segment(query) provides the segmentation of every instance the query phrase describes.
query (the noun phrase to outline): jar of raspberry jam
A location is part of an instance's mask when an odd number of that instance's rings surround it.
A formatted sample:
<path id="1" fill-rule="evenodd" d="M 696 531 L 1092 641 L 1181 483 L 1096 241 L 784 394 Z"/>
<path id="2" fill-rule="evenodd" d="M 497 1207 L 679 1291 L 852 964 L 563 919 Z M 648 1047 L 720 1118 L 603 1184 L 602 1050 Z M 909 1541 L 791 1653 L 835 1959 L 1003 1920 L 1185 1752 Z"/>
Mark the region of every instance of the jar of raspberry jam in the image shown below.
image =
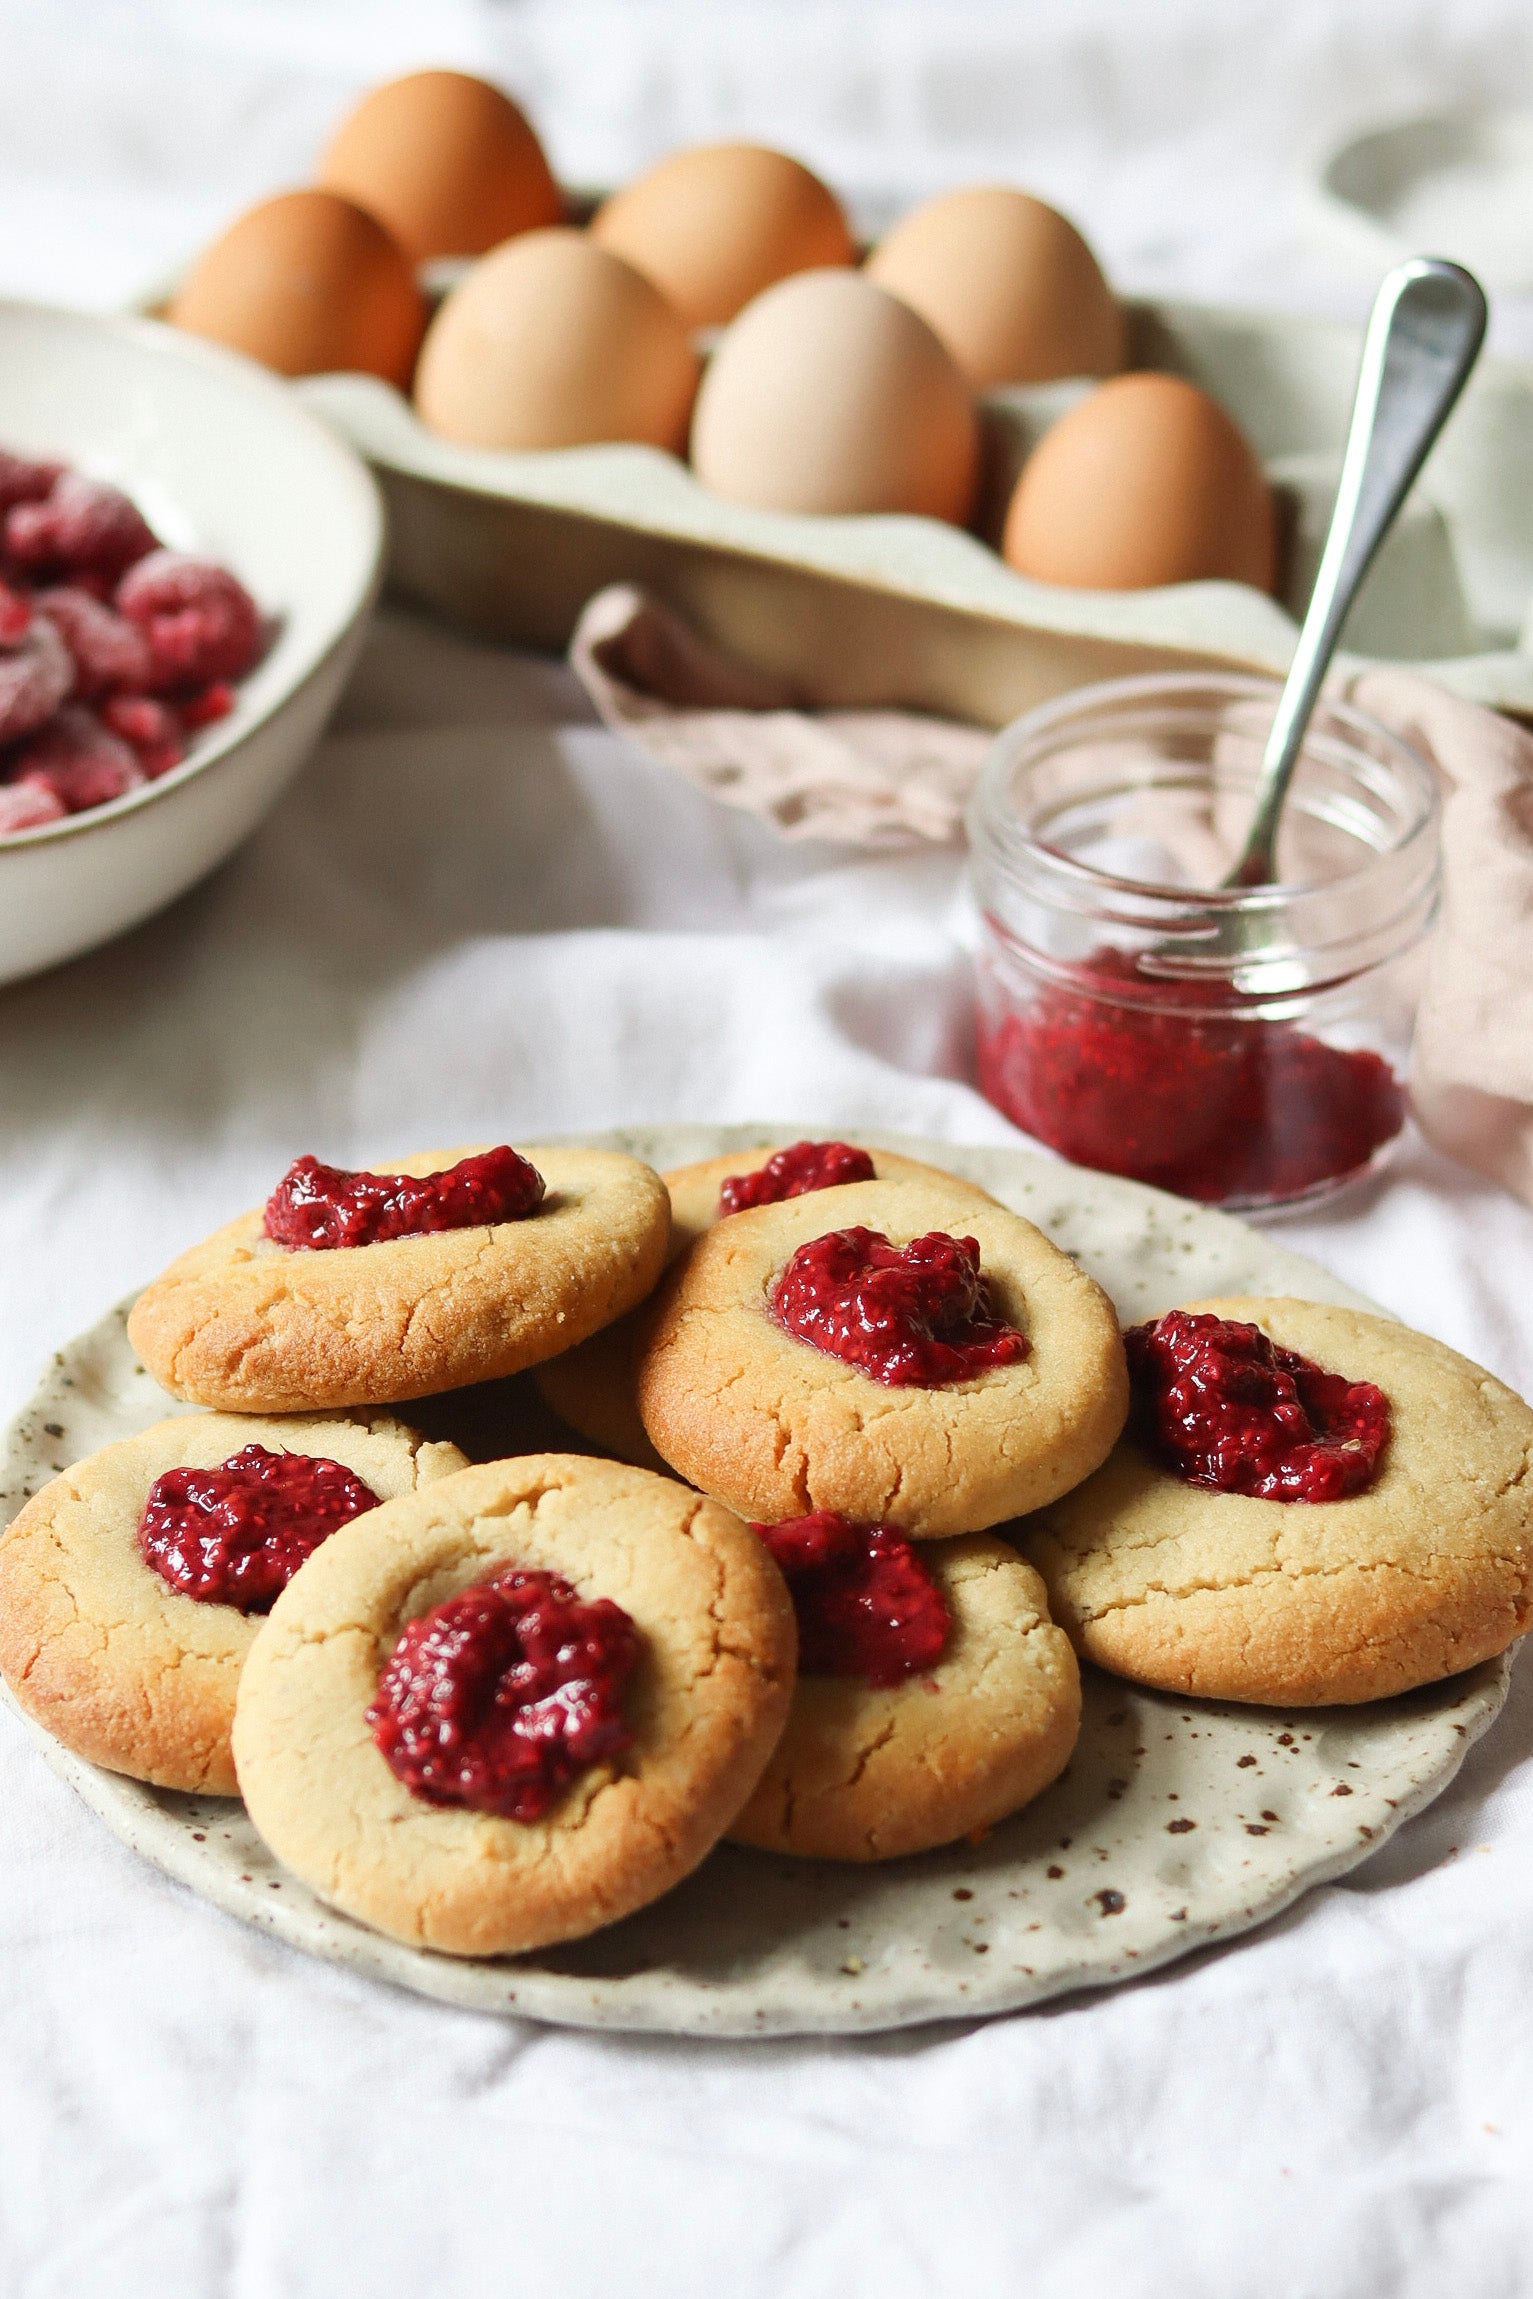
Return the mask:
<path id="1" fill-rule="evenodd" d="M 1377 1168 L 1405 1124 L 1404 1086 L 1423 946 L 1439 902 L 1439 803 L 1434 771 L 1405 741 L 1346 703 L 1325 701 L 1316 712 L 1286 806 L 1276 885 L 1231 891 L 1220 884 L 1239 852 L 1278 687 L 1257 677 L 1189 672 L 1084 687 L 1019 719 L 996 739 L 970 808 L 973 885 L 980 914 L 978 1050 L 981 1091 L 1019 1127 L 1078 1164 L 1131 1177 L 1209 1204 L 1250 1211 L 1316 1201 Z"/>

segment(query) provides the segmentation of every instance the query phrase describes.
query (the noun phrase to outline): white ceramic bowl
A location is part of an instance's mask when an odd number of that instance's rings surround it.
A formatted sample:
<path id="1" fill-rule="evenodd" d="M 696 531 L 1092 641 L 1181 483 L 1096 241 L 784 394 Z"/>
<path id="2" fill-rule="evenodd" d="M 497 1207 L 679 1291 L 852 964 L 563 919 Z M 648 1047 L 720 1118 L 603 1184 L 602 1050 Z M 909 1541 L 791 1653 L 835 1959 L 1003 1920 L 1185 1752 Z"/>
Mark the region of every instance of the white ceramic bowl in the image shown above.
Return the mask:
<path id="1" fill-rule="evenodd" d="M 235 711 L 201 735 L 179 768 L 115 802 L 0 842 L 0 984 L 77 955 L 150 916 L 223 860 L 263 817 L 314 745 L 357 653 L 381 574 L 384 523 L 378 491 L 358 455 L 279 381 L 244 359 L 139 317 L 99 317 L 17 302 L 0 302 L 0 446 L 58 457 L 131 493 L 166 543 L 219 559 L 238 575 L 276 627 L 269 653 L 238 689 Z"/>

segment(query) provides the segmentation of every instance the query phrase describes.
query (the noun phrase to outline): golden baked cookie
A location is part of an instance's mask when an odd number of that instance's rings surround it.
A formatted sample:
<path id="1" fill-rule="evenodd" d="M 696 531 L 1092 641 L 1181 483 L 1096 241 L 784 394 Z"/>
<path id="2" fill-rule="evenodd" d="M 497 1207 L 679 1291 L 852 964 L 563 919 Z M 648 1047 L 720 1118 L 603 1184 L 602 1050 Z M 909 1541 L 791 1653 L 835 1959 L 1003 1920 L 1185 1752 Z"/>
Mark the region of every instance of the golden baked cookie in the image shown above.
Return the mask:
<path id="1" fill-rule="evenodd" d="M 827 1508 L 864 1523 L 886 1522 L 926 1539 L 984 1530 L 1064 1492 L 1101 1464 L 1121 1429 L 1127 1406 L 1127 1378 L 1116 1314 L 1102 1289 L 1030 1223 L 996 1203 L 928 1182 L 854 1184 L 741 1213 L 704 1234 L 665 1279 L 647 1321 L 638 1382 L 640 1408 L 649 1439 L 678 1473 L 751 1520 L 771 1523 Z M 791 1255 L 809 1240 L 856 1225 L 878 1231 L 898 1247 L 933 1231 L 976 1238 L 995 1314 L 1028 1338 L 1027 1357 L 944 1387 L 891 1386 L 779 1328 L 768 1313 L 769 1297 Z"/>
<path id="2" fill-rule="evenodd" d="M 873 1861 L 928 1850 L 993 1824 L 1030 1802 L 1063 1771 L 1077 1739 L 1081 1705 L 1079 1671 L 1067 1636 L 1050 1621 L 1042 1581 L 1009 1545 L 991 1535 L 977 1534 L 927 1546 L 921 1556 L 946 1604 L 952 1621 L 946 1645 L 930 1670 L 880 1688 L 854 1677 L 800 1674 L 782 1738 L 748 1804 L 728 1831 L 732 1840 L 761 1848 L 836 1860 Z"/>
<path id="3" fill-rule="evenodd" d="M 539 1367 L 535 1377 L 544 1399 L 570 1427 L 615 1457 L 665 1473 L 666 1466 L 646 1435 L 636 1399 L 637 1358 L 642 1327 L 642 1308 Z M 706 1230 L 720 1220 L 720 1192 L 726 1180 L 758 1171 L 779 1144 L 764 1144 L 756 1148 L 728 1153 L 662 1173 L 672 1205 L 667 1263 L 676 1260 Z M 992 1202 L 989 1193 L 953 1174 L 883 1149 L 869 1150 L 876 1180 L 923 1180 Z"/>
<path id="4" fill-rule="evenodd" d="M 405 1942 L 463 1956 L 510 1953 L 588 1934 L 656 1898 L 700 1863 L 752 1790 L 781 1730 L 791 1694 L 796 1644 L 793 1614 L 782 1579 L 756 1537 L 725 1510 L 666 1478 L 577 1455 L 537 1455 L 475 1467 L 340 1530 L 289 1585 L 260 1633 L 243 1676 L 233 1741 L 240 1785 L 255 1824 L 276 1855 L 322 1897 L 362 1922 Z M 563 1576 L 581 1601 L 615 1600 L 639 1631 L 639 1659 L 621 1695 L 631 1746 L 580 1772 L 540 1819 L 430 1802 L 391 1770 L 366 1717 L 409 1623 L 509 1567 Z"/>
<path id="5" fill-rule="evenodd" d="M 1374 1383 L 1388 1398 L 1391 1434 L 1372 1485 L 1341 1500 L 1288 1502 L 1196 1487 L 1165 1471 L 1127 1436 L 1096 1475 L 1016 1532 L 1045 1579 L 1051 1609 L 1085 1658 L 1129 1679 L 1185 1694 L 1264 1704 L 1323 1705 L 1371 1701 L 1454 1674 L 1504 1650 L 1533 1620 L 1533 1411 L 1510 1390 L 1445 1345 L 1384 1317 L 1299 1300 L 1236 1298 L 1191 1303 L 1191 1311 L 1258 1326 L 1275 1343 L 1350 1381 Z"/>
<path id="6" fill-rule="evenodd" d="M 462 1468 L 464 1458 L 452 1444 L 428 1444 L 388 1416 L 265 1418 L 192 1415 L 170 1418 L 82 1460 L 46 1485 L 28 1502 L 0 1540 L 0 1670 L 19 1705 L 64 1744 L 97 1764 L 167 1788 L 225 1795 L 237 1793 L 229 1741 L 239 1672 L 261 1624 L 259 1616 L 184 1593 L 144 1559 L 137 1536 L 151 1487 L 172 1468 L 217 1468 L 251 1445 L 340 1462 L 382 1500 L 392 1500 Z"/>
<path id="7" fill-rule="evenodd" d="M 264 1236 L 262 1208 L 245 1213 L 175 1261 L 136 1301 L 128 1335 L 149 1370 L 173 1396 L 225 1410 L 279 1412 L 406 1400 L 515 1373 L 609 1323 L 648 1294 L 663 1264 L 669 1219 L 665 1187 L 649 1167 L 622 1154 L 583 1148 L 536 1148 L 527 1152 L 548 1185 L 537 1211 L 520 1220 L 399 1237 L 355 1247 L 291 1251 Z M 419 1176 L 439 1171 L 476 1152 L 455 1148 L 399 1159 L 380 1169 Z"/>

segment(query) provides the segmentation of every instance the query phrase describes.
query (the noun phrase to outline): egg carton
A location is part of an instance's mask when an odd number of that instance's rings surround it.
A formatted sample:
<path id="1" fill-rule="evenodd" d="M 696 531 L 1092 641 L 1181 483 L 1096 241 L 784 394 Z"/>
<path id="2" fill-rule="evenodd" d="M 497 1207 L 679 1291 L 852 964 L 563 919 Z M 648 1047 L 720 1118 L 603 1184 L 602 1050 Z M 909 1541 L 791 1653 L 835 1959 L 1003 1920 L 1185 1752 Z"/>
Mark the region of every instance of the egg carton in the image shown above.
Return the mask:
<path id="1" fill-rule="evenodd" d="M 389 510 L 389 579 L 395 592 L 479 633 L 540 649 L 563 649 L 588 597 L 618 580 L 649 587 L 722 648 L 785 679 L 809 705 L 912 707 L 997 725 L 1067 689 L 1102 678 L 1214 666 L 1283 672 L 1314 573 L 1336 484 L 1362 337 L 1349 325 L 1185 302 L 1131 303 L 1131 364 L 1181 372 L 1209 390 L 1243 425 L 1280 494 L 1286 571 L 1282 603 L 1233 582 L 1199 582 L 1132 592 L 1095 592 L 1038 584 L 1011 571 L 993 549 L 1011 477 L 1047 427 L 1092 386 L 1080 381 L 999 391 L 984 399 L 985 483 L 973 533 L 914 516 L 791 516 L 734 504 L 708 492 L 676 458 L 634 443 L 515 453 L 466 448 L 431 434 L 396 390 L 364 375 L 312 376 L 295 387 L 363 453 L 381 483 Z M 1349 662 L 1412 662 L 1469 699 L 1533 716 L 1533 364 L 1484 359 L 1360 596 L 1345 634 Z"/>

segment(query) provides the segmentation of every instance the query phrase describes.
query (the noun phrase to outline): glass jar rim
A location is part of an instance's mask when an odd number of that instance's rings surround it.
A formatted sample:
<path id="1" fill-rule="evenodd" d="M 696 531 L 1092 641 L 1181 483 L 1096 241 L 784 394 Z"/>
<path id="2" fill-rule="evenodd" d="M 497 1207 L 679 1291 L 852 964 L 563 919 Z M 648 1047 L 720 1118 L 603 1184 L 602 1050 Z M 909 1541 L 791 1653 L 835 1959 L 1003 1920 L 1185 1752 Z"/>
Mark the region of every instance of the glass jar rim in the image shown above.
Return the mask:
<path id="1" fill-rule="evenodd" d="M 1035 835 L 1021 820 L 1010 802 L 1009 779 L 1027 745 L 1073 719 L 1118 706 L 1217 696 L 1222 703 L 1270 700 L 1275 706 L 1282 684 L 1276 677 L 1213 670 L 1146 673 L 1077 687 L 1032 708 L 998 730 L 982 765 L 967 814 L 971 847 L 1038 861 L 1053 875 L 1115 895 L 1160 897 L 1190 912 L 1205 908 L 1211 915 L 1262 914 L 1321 890 L 1334 898 L 1384 865 L 1396 863 L 1421 839 L 1436 840 L 1442 802 L 1437 774 L 1420 750 L 1392 728 L 1344 698 L 1323 693 L 1315 713 L 1387 750 L 1418 801 L 1398 840 L 1366 857 L 1356 868 L 1325 881 L 1277 881 L 1251 888 L 1193 887 L 1106 872 Z"/>

